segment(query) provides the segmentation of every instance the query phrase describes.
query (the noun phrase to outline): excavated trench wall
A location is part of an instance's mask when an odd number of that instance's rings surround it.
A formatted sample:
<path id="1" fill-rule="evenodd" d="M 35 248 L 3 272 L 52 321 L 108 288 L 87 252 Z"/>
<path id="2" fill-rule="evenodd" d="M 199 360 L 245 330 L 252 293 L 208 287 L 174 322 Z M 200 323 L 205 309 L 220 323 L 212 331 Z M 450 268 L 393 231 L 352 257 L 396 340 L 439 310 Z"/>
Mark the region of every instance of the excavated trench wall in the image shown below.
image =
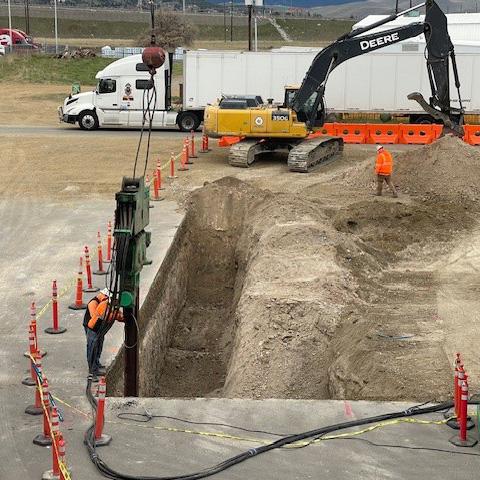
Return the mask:
<path id="1" fill-rule="evenodd" d="M 141 311 L 139 358 L 139 395 L 145 396 L 179 397 L 221 395 L 224 384 L 231 352 L 234 333 L 234 310 L 242 287 L 243 275 L 238 266 L 245 263 L 236 258 L 236 246 L 242 230 L 247 205 L 253 201 L 253 195 L 247 195 L 248 187 L 230 178 L 203 188 L 191 196 L 185 218 L 180 227 L 148 294 Z M 109 395 L 123 395 L 123 351 L 121 349 L 108 373 Z"/>
<path id="2" fill-rule="evenodd" d="M 185 241 L 186 224 L 185 219 L 177 231 L 175 237 L 159 271 L 156 276 L 142 307 L 139 321 L 140 337 L 140 372 L 139 379 L 141 393 L 146 385 L 155 384 L 160 368 L 149 368 L 149 365 L 161 365 L 166 351 L 168 333 L 173 321 L 178 315 L 185 301 L 188 275 L 188 259 L 191 253 L 191 244 Z M 109 369 L 107 378 L 108 394 L 114 396 L 123 396 L 123 381 L 124 347 L 122 347 Z"/>

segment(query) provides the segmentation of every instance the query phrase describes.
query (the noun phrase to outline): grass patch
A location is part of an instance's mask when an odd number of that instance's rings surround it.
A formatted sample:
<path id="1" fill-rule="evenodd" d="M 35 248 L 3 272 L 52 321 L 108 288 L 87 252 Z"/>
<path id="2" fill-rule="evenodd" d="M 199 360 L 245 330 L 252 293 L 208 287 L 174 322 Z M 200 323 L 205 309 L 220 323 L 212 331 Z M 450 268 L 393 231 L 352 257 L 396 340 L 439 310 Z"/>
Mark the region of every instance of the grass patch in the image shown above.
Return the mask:
<path id="1" fill-rule="evenodd" d="M 9 55 L 0 58 L 0 81 L 37 83 L 49 83 L 70 84 L 77 80 L 83 85 L 87 84 L 91 85 L 96 83 L 95 76 L 98 71 L 103 68 L 116 59 L 105 59 L 100 57 L 83 59 L 57 59 L 46 55 L 37 54 L 33 55 Z"/>
<path id="2" fill-rule="evenodd" d="M 148 25 L 141 23 L 117 21 L 86 21 L 70 19 L 59 19 L 58 24 L 58 28 L 60 43 L 62 38 L 87 38 L 91 37 L 108 38 L 117 38 L 132 39 L 136 38 L 143 32 L 148 29 Z M 54 37 L 54 23 L 53 18 L 35 17 L 30 17 L 30 31 L 35 40 L 41 43 L 44 37 Z M 23 17 L 12 17 L 12 28 L 25 29 L 25 22 Z M 8 18 L 0 15 L 0 25 L 8 25 Z"/>
<path id="3" fill-rule="evenodd" d="M 354 21 L 332 20 L 316 19 L 312 20 L 308 19 L 287 19 L 289 20 L 278 19 L 277 22 L 293 40 L 300 41 L 331 41 L 336 39 L 343 34 L 351 30 Z"/>
<path id="4" fill-rule="evenodd" d="M 174 61 L 172 67 L 172 77 L 183 77 L 183 62 L 181 61 Z"/>
<path id="5" fill-rule="evenodd" d="M 102 20 L 95 21 L 66 19 L 61 18 L 58 23 L 60 43 L 64 43 L 61 38 L 97 38 L 135 40 L 143 33 L 148 30 L 148 25 L 141 22 L 112 21 Z M 276 19 L 294 41 L 311 42 L 332 41 L 342 34 L 350 30 L 354 22 L 348 21 L 316 19 Z M 195 23 L 197 30 L 196 41 L 204 40 L 223 41 L 225 37 L 225 30 L 223 24 L 201 23 L 201 17 L 197 17 Z M 34 38 L 41 43 L 43 38 L 52 38 L 54 34 L 53 18 L 37 17 L 30 17 L 30 29 Z M 258 35 L 259 41 L 282 41 L 281 37 L 275 28 L 268 22 L 261 21 L 258 26 Z M 248 29 L 247 25 L 233 25 L 233 41 L 247 41 Z M 13 17 L 13 28 L 25 29 L 24 17 Z M 226 39 L 230 41 L 230 27 L 229 18 L 227 18 L 227 26 Z M 8 18 L 0 15 L 0 24 L 8 25 Z"/>
<path id="6" fill-rule="evenodd" d="M 196 40 L 225 40 L 225 31 L 223 25 L 196 25 L 197 31 Z M 281 37 L 275 28 L 269 23 L 260 23 L 257 28 L 258 39 L 261 41 L 269 41 L 282 40 Z M 246 46 L 248 43 L 248 26 L 243 25 L 239 26 L 233 25 L 233 41 L 244 41 Z M 230 41 L 230 24 L 227 23 L 226 37 L 228 42 Z M 253 26 L 252 24 L 252 42 L 253 40 Z"/>

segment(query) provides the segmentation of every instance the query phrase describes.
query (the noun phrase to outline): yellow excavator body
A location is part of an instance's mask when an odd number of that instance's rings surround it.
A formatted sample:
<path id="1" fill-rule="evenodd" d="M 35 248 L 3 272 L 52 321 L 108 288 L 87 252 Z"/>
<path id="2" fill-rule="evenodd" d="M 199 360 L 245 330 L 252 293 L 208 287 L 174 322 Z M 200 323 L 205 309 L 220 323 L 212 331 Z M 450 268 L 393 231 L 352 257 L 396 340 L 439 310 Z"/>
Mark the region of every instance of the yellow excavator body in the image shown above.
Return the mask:
<path id="1" fill-rule="evenodd" d="M 309 135 L 305 123 L 297 121 L 296 113 L 289 109 L 269 106 L 243 109 L 222 109 L 220 104 L 207 106 L 205 110 L 204 123 L 206 134 L 211 137 L 232 136 L 237 136 L 251 138 L 304 138 Z"/>
<path id="2" fill-rule="evenodd" d="M 230 147 L 229 162 L 232 166 L 243 167 L 248 167 L 253 164 L 260 154 L 279 152 L 288 153 L 288 165 L 291 171 L 307 172 L 312 166 L 325 161 L 343 150 L 343 140 L 338 137 L 328 137 L 324 136 L 308 139 L 310 132 L 305 123 L 298 121 L 296 112 L 287 106 L 299 87 L 286 87 L 285 94 L 285 100 L 283 105 L 263 104 L 248 105 L 247 101 L 253 103 L 254 99 L 261 98 L 254 96 L 225 98 L 213 105 L 209 105 L 205 110 L 204 119 L 205 133 L 210 137 L 216 138 L 226 136 L 241 137 L 240 141 Z"/>

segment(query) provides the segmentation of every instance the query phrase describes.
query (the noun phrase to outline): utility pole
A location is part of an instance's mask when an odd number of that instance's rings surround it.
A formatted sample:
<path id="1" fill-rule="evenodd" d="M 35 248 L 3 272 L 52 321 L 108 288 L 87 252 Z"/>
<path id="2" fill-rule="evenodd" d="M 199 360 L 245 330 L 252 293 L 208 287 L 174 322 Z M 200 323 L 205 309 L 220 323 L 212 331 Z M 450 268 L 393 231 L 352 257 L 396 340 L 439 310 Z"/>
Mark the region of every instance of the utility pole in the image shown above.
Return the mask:
<path id="1" fill-rule="evenodd" d="M 55 40 L 55 53 L 58 54 L 58 29 L 57 10 L 57 0 L 54 0 L 54 20 Z"/>
<path id="2" fill-rule="evenodd" d="M 253 6 L 251 3 L 247 5 L 248 11 L 248 51 L 252 51 L 252 10 Z M 248 1 L 250 0 L 245 0 Z"/>
<path id="3" fill-rule="evenodd" d="M 233 42 L 233 0 L 230 0 L 230 41 Z"/>
<path id="4" fill-rule="evenodd" d="M 24 3 L 25 9 L 25 32 L 28 34 L 26 35 L 30 35 L 29 10 L 29 0 L 24 0 L 25 4 Z"/>

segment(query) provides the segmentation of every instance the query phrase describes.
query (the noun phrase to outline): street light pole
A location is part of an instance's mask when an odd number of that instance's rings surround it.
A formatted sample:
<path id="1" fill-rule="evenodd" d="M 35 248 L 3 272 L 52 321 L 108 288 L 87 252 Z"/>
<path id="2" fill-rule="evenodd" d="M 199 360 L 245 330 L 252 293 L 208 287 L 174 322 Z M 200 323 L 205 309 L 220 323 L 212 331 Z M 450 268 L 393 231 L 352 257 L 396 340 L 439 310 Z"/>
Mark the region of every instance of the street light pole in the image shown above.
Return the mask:
<path id="1" fill-rule="evenodd" d="M 12 30 L 11 11 L 11 4 L 10 0 L 8 0 L 8 8 L 9 26 L 10 44 L 10 52 L 14 51 L 13 50 L 13 37 Z"/>

